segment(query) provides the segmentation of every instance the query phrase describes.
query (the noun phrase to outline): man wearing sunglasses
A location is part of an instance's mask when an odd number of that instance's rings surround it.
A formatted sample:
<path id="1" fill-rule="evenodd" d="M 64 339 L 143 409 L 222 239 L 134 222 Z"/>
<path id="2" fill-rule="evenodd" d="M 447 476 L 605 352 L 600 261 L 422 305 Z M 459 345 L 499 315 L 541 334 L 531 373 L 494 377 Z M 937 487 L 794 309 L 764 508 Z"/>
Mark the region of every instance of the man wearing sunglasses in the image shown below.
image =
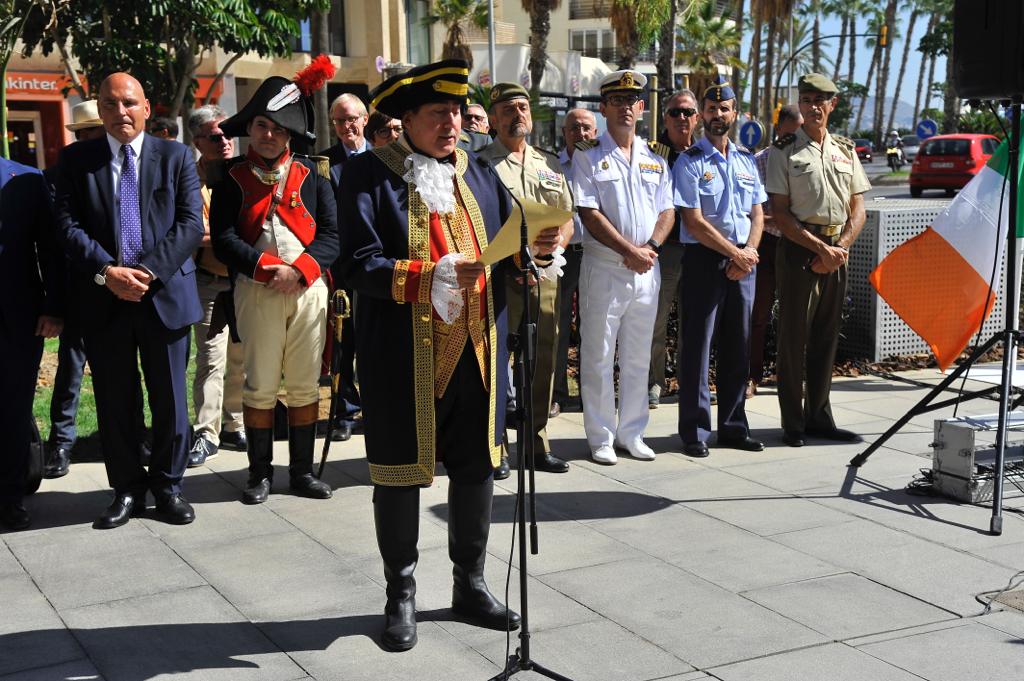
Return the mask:
<path id="1" fill-rule="evenodd" d="M 666 378 L 666 337 L 668 317 L 672 302 L 678 299 L 683 249 L 680 239 L 680 218 L 677 212 L 672 228 L 659 254 L 659 264 L 661 272 L 661 283 L 652 346 L 648 385 L 648 402 L 650 409 L 658 406 Z M 699 121 L 695 94 L 691 90 L 685 89 L 675 93 L 666 101 L 663 116 L 664 129 L 658 140 L 670 149 L 668 157 L 669 168 L 673 168 L 679 155 L 693 144 L 693 137 Z"/>
<path id="2" fill-rule="evenodd" d="M 737 117 L 735 92 L 729 85 L 714 85 L 706 89 L 701 99 L 704 136 L 682 155 L 674 168 L 675 198 L 682 217 L 681 239 L 686 246 L 681 275 L 677 376 L 679 383 L 679 407 L 678 430 L 686 455 L 706 458 L 711 427 L 711 409 L 708 376 L 712 341 L 715 345 L 718 398 L 718 446 L 760 452 L 765 445 L 751 438 L 745 410 L 745 389 L 748 370 L 750 317 L 754 294 L 757 250 L 762 228 L 762 204 L 767 198 L 751 152 L 728 139 Z"/>
<path id="3" fill-rule="evenodd" d="M 243 376 L 241 343 L 232 342 L 226 325 L 216 324 L 215 319 L 223 319 L 225 300 L 231 291 L 228 269 L 214 254 L 210 242 L 209 214 L 211 189 L 208 185 L 208 168 L 233 156 L 235 144 L 220 130 L 220 123 L 227 118 L 226 112 L 218 106 L 208 104 L 193 111 L 188 121 L 193 144 L 200 155 L 196 165 L 200 180 L 203 209 L 204 236 L 202 244 L 195 254 L 197 287 L 204 314 L 204 318 L 193 326 L 196 348 L 196 370 L 193 382 L 193 402 L 195 413 L 193 429 L 195 437 L 190 451 L 188 467 L 198 467 L 217 454 L 222 445 L 238 451 L 245 451 L 247 446 L 242 415 L 242 390 Z"/>
<path id="4" fill-rule="evenodd" d="M 616 445 L 638 460 L 654 460 L 655 452 L 642 441 L 650 415 L 645 399 L 660 281 L 658 253 L 671 228 L 674 216 L 670 171 L 666 159 L 668 148 L 656 142 L 650 145 L 636 136 L 636 125 L 644 110 L 642 95 L 648 79 L 632 69 L 611 73 L 602 81 L 600 112 L 606 119 L 608 130 L 596 140 L 579 143 L 573 157 L 574 191 L 579 213 L 586 230 L 580 280 L 581 352 L 581 394 L 585 395 L 583 406 L 585 431 L 593 460 L 608 466 L 617 463 Z M 619 408 L 616 416 L 614 371 L 617 346 L 619 371 Z"/>

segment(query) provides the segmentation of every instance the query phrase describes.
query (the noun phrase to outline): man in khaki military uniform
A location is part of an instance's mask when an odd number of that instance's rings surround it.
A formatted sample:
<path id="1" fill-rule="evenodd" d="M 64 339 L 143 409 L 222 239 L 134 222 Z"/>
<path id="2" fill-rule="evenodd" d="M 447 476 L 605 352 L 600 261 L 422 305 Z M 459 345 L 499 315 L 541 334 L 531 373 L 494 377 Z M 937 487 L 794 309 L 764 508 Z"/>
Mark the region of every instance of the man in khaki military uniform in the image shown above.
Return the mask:
<path id="1" fill-rule="evenodd" d="M 774 143 L 776 150 L 769 156 L 766 181 L 776 223 L 782 233 L 775 260 L 779 302 L 779 325 L 777 366 L 778 390 L 785 443 L 796 448 L 804 445 L 804 434 L 831 440 L 854 442 L 861 439 L 856 433 L 836 428 L 828 399 L 848 276 L 847 262 L 849 249 L 865 223 L 863 196 L 870 186 L 850 139 L 830 135 L 827 130 L 828 116 L 837 104 L 837 87 L 824 75 L 813 73 L 801 76 L 798 86 L 800 111 L 805 123 L 793 134 L 783 136 Z M 806 399 L 802 405 L 802 377 L 806 362 Z"/>
<path id="2" fill-rule="evenodd" d="M 490 115 L 498 136 L 493 143 L 480 152 L 480 157 L 492 166 L 514 196 L 571 211 L 574 204 L 557 156 L 530 146 L 525 140 L 532 130 L 529 94 L 521 85 L 513 83 L 498 83 L 492 89 Z M 557 278 L 542 278 L 531 290 L 531 309 L 540 311 L 537 319 L 535 367 L 532 393 L 534 433 L 534 463 L 536 470 L 557 473 L 567 472 L 570 466 L 564 461 L 551 455 L 546 429 L 551 403 L 558 334 L 559 288 Z M 510 276 L 507 282 L 508 329 L 517 329 L 522 316 L 521 282 Z M 563 248 L 568 244 L 573 232 L 573 224 L 571 220 L 560 228 Z M 507 476 L 507 461 L 503 460 L 495 477 Z"/>

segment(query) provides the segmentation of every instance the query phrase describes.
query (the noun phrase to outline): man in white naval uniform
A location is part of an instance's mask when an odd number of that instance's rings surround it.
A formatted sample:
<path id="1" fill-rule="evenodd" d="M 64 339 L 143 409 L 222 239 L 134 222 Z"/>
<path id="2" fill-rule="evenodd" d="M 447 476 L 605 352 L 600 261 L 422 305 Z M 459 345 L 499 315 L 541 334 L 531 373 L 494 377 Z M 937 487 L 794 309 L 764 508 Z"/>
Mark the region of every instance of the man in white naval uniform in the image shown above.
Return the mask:
<path id="1" fill-rule="evenodd" d="M 607 131 L 596 140 L 578 143 L 573 159 L 574 191 L 580 217 L 586 228 L 580 278 L 581 353 L 581 393 L 584 397 L 584 427 L 593 460 L 610 465 L 617 462 L 616 445 L 640 460 L 653 460 L 656 454 L 642 440 L 649 416 L 647 397 L 649 360 L 660 285 L 658 250 L 672 227 L 674 213 L 671 174 L 667 163 L 668 147 L 657 142 L 648 143 L 636 136 L 636 124 L 645 107 L 641 98 L 647 78 L 634 70 L 620 70 L 602 80 L 600 111 L 607 121 Z M 616 423 L 614 371 L 617 344 L 618 348 L 619 386 L 618 418 Z"/>

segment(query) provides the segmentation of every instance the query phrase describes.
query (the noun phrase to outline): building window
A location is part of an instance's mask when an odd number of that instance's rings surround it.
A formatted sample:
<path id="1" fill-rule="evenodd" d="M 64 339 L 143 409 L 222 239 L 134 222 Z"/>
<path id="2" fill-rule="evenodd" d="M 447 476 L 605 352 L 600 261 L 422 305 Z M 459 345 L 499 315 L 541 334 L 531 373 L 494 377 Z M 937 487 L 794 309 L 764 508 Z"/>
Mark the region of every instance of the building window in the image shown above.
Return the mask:
<path id="1" fill-rule="evenodd" d="M 579 30 L 570 30 L 570 49 L 579 52 L 586 57 L 599 58 L 606 62 L 616 62 L 615 40 L 613 31 L 606 29 L 581 29 Z"/>
<path id="2" fill-rule="evenodd" d="M 431 58 L 431 34 L 430 27 L 426 25 L 425 20 L 429 14 L 430 4 L 429 0 L 405 0 L 405 8 L 406 12 L 408 44 L 407 61 L 412 64 L 421 65 L 429 63 Z"/>
<path id="3" fill-rule="evenodd" d="M 609 17 L 613 0 L 570 0 L 570 20 L 601 18 Z"/>
<path id="4" fill-rule="evenodd" d="M 328 17 L 328 52 L 333 55 L 346 56 L 344 0 L 332 0 L 331 7 Z M 312 34 L 312 23 L 309 17 L 300 21 L 300 32 L 293 42 L 293 50 L 297 52 L 311 52 L 313 43 Z"/>

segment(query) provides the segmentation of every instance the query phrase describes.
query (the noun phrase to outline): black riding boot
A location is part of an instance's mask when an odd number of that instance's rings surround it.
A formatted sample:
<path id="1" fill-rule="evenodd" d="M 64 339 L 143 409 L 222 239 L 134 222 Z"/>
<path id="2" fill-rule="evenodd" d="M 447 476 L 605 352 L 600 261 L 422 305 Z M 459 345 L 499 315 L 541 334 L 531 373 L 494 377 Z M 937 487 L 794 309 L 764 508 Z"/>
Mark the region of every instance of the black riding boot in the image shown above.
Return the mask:
<path id="1" fill-rule="evenodd" d="M 454 612 L 475 621 L 484 627 L 500 630 L 514 630 L 519 628 L 520 616 L 505 606 L 491 594 L 484 580 L 484 568 L 491 515 L 493 480 L 489 477 L 483 484 L 467 485 L 449 482 L 449 554 L 453 564 L 454 583 L 453 587 L 452 608 Z"/>
<path id="2" fill-rule="evenodd" d="M 330 485 L 312 476 L 318 409 L 318 402 L 301 407 L 288 407 L 289 427 L 289 465 L 290 489 L 299 496 L 317 499 L 331 499 L 332 491 Z"/>
<path id="3" fill-rule="evenodd" d="M 407 651 L 417 644 L 415 601 L 416 587 L 414 573 L 418 558 L 419 487 L 395 487 L 375 486 L 373 498 L 376 534 L 379 549 L 383 562 L 387 586 L 386 591 L 385 624 L 382 636 L 382 644 L 390 651 Z"/>
<path id="4" fill-rule="evenodd" d="M 246 504 L 259 504 L 266 501 L 271 489 L 273 474 L 273 409 L 255 409 L 245 406 L 244 415 L 247 443 L 247 455 L 249 463 L 249 478 L 241 500 Z"/>

